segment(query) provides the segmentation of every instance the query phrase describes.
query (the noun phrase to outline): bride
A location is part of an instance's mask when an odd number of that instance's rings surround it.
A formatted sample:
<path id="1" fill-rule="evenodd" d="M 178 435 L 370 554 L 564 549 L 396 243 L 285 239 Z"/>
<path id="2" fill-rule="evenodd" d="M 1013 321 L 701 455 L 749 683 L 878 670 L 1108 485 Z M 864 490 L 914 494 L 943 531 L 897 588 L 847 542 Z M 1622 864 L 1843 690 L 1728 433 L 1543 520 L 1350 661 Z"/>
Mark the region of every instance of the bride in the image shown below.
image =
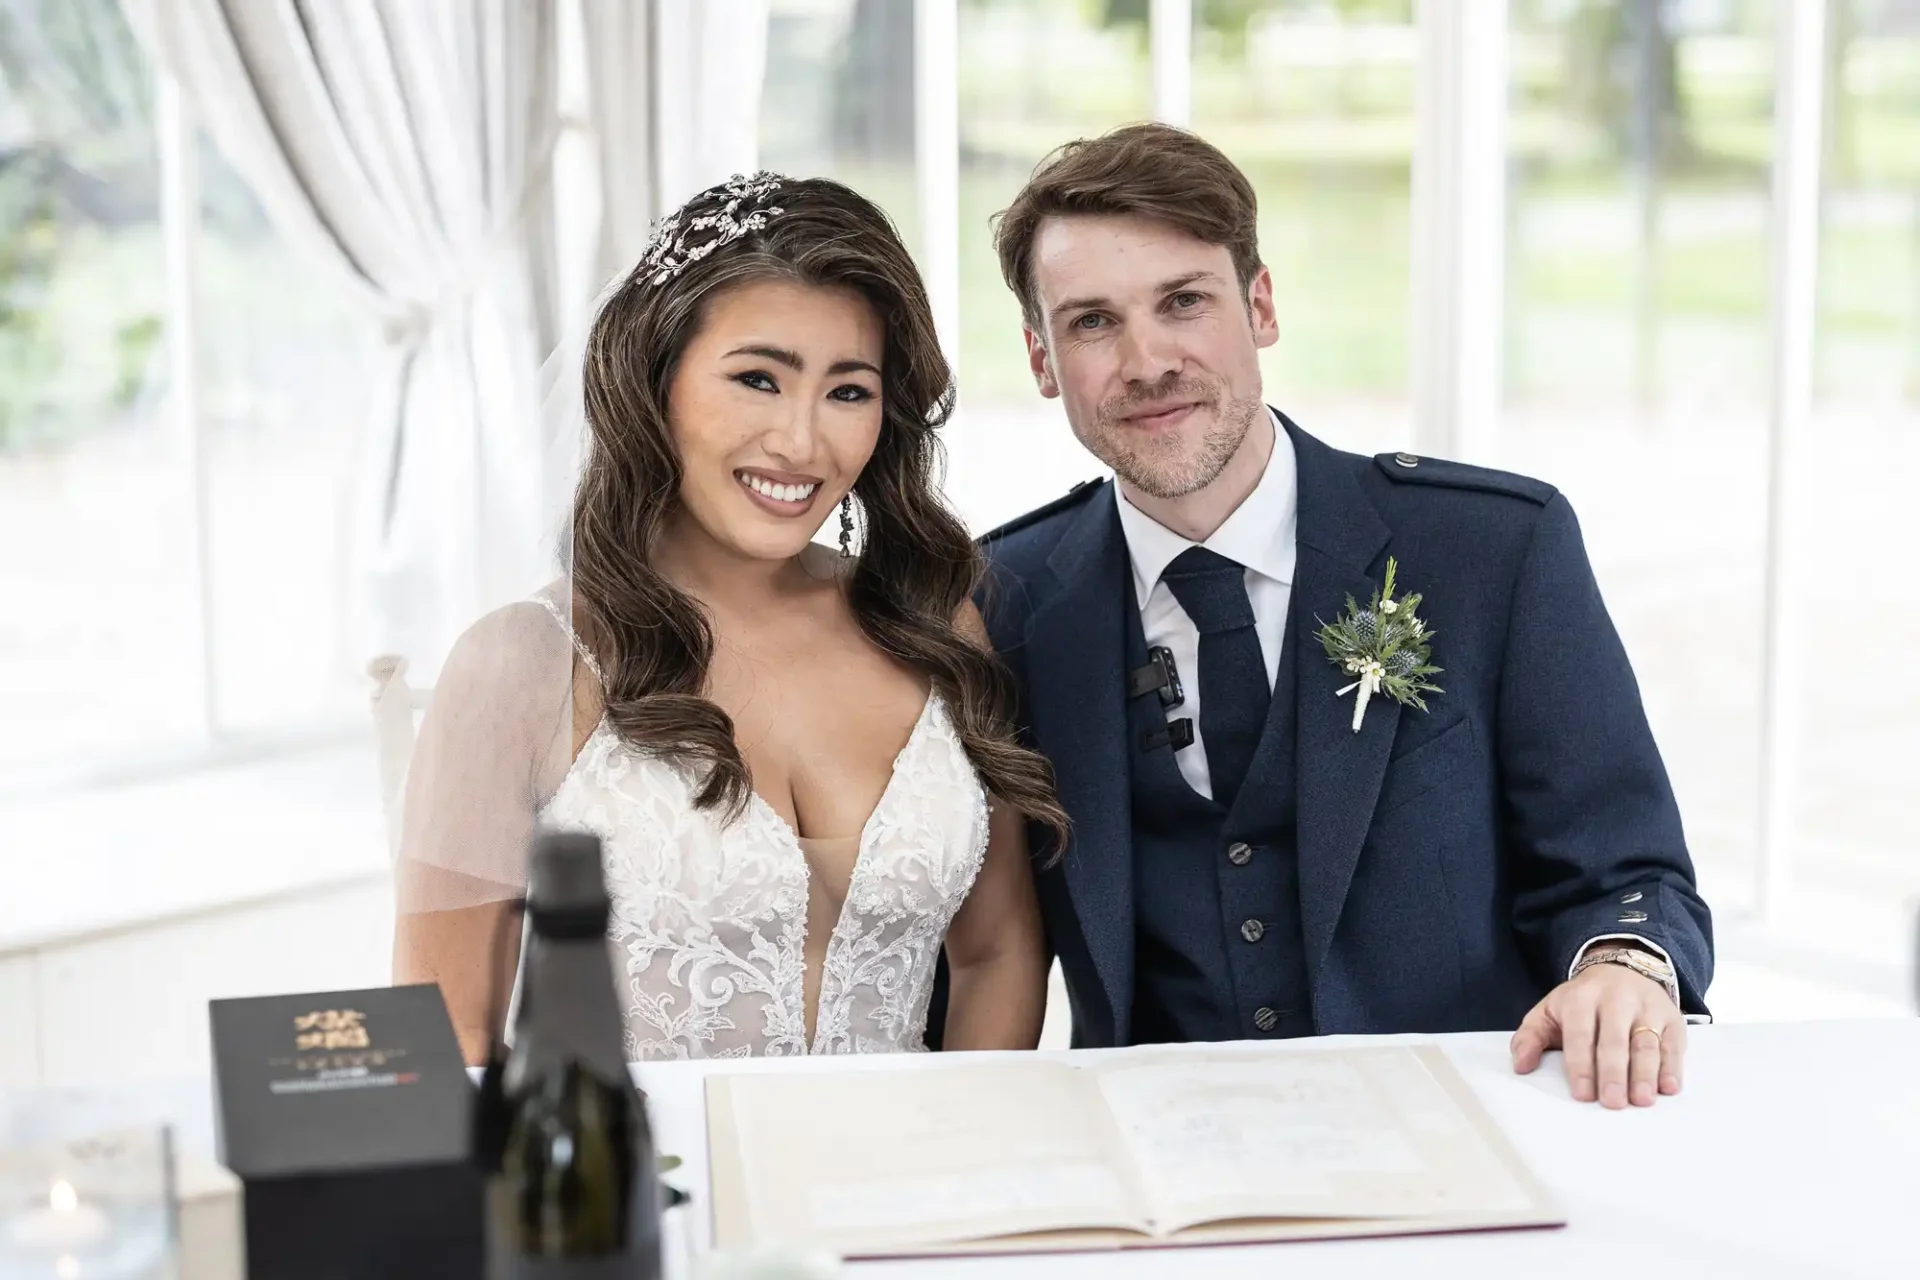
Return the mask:
<path id="1" fill-rule="evenodd" d="M 590 445 L 571 520 L 571 579 L 475 623 L 447 657 L 410 766 L 397 883 L 394 981 L 439 983 L 469 1062 L 485 1057 L 496 937 L 514 941 L 510 902 L 524 890 L 526 844 L 536 827 L 584 828 L 601 836 L 613 905 L 609 938 L 631 1059 L 921 1050 L 936 963 L 944 946 L 950 969 L 947 1048 L 1031 1048 L 1038 1042 L 1047 967 L 1024 837 L 1024 820 L 1065 828 L 1046 762 L 1015 742 L 1012 691 L 970 600 L 983 566 L 962 525 L 938 496 L 936 437 L 953 401 L 924 286 L 890 222 L 872 203 L 837 182 L 756 174 L 703 191 L 660 226 L 638 266 L 608 294 L 588 337 L 582 378 Z M 810 541 L 837 512 L 839 552 Z"/>

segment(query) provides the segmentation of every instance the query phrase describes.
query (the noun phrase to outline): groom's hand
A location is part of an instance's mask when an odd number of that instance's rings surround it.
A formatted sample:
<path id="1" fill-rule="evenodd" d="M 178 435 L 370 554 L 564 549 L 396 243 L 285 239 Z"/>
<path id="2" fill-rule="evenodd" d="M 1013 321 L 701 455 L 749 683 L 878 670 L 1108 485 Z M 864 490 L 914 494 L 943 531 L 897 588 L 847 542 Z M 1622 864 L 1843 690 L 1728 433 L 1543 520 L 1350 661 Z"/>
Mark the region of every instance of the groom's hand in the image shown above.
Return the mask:
<path id="1" fill-rule="evenodd" d="M 1683 1014 L 1660 984 L 1620 964 L 1604 963 L 1591 965 L 1553 990 L 1528 1013 L 1509 1046 L 1517 1074 L 1535 1071 L 1547 1049 L 1562 1048 L 1573 1099 L 1584 1102 L 1598 1101 L 1609 1109 L 1652 1105 L 1659 1094 L 1674 1095 L 1680 1091 L 1687 1030 Z"/>

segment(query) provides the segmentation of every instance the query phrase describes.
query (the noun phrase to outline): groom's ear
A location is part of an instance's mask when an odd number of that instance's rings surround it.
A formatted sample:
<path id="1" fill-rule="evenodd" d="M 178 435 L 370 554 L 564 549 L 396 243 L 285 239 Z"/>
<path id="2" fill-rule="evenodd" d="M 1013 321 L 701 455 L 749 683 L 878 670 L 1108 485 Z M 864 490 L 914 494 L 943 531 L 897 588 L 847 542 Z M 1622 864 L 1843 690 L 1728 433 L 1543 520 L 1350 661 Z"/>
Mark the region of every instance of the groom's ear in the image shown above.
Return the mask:
<path id="1" fill-rule="evenodd" d="M 1030 325 L 1023 325 L 1023 336 L 1027 346 L 1030 367 L 1041 395 L 1046 398 L 1058 398 L 1060 390 L 1044 340 Z"/>
<path id="2" fill-rule="evenodd" d="M 1274 345 L 1278 338 L 1277 313 L 1270 270 L 1262 265 L 1249 285 L 1247 299 L 1250 324 L 1256 348 L 1264 348 Z"/>

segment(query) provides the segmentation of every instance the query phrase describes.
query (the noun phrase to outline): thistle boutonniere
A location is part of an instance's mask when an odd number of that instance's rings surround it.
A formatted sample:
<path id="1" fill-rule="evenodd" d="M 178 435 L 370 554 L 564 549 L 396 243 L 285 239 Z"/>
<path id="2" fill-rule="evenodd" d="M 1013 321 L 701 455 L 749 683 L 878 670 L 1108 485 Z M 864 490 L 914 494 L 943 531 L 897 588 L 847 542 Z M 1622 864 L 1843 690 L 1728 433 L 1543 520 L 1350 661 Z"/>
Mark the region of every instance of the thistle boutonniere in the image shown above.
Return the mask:
<path id="1" fill-rule="evenodd" d="M 1415 612 L 1422 598 L 1418 593 L 1394 599 L 1397 562 L 1389 557 L 1383 586 L 1375 592 L 1369 607 L 1360 608 L 1350 594 L 1346 599 L 1346 611 L 1331 624 L 1322 624 L 1317 635 L 1332 663 L 1358 679 L 1337 691 L 1336 697 L 1357 691 L 1351 730 L 1359 733 L 1370 697 L 1382 693 L 1400 703 L 1427 710 L 1422 693 L 1443 691 L 1425 678 L 1442 670 L 1429 664 L 1431 633 Z"/>

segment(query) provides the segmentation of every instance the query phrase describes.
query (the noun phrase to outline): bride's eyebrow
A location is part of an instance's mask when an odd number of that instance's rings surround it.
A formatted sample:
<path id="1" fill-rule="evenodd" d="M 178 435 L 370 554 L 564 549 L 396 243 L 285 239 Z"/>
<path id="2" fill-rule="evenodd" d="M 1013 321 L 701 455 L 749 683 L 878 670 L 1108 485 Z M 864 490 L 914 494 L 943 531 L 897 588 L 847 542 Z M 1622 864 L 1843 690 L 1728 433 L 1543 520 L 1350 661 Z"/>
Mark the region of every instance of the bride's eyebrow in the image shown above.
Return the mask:
<path id="1" fill-rule="evenodd" d="M 769 345 L 747 345 L 728 351 L 727 356 L 753 356 L 770 360 L 784 365 L 797 372 L 804 372 L 805 360 L 795 351 Z M 882 370 L 867 361 L 856 359 L 844 359 L 829 365 L 827 372 L 829 376 L 857 372 L 867 372 L 879 377 Z"/>
<path id="2" fill-rule="evenodd" d="M 735 348 L 727 353 L 728 358 L 736 356 L 752 356 L 770 360 L 784 365 L 797 372 L 805 371 L 805 360 L 795 351 L 770 345 L 759 345 L 751 344 Z"/>

